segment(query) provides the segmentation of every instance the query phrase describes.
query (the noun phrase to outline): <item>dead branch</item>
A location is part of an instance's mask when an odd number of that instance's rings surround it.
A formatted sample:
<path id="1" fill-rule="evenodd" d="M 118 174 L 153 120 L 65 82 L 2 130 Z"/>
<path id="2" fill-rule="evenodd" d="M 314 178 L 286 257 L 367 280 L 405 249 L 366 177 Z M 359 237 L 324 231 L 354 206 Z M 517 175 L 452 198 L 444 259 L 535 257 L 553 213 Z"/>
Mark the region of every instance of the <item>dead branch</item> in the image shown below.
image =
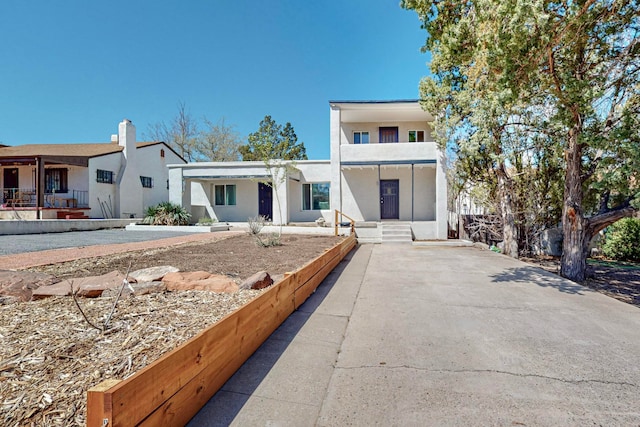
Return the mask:
<path id="1" fill-rule="evenodd" d="M 76 306 L 80 312 L 86 322 L 92 327 L 100 331 L 102 331 L 102 329 L 97 326 L 90 321 L 79 304 L 77 300 L 76 293 L 73 288 L 73 281 L 70 281 L 70 285 L 71 295 Z"/>
<path id="2" fill-rule="evenodd" d="M 110 312 L 103 325 L 103 332 L 107 329 L 109 323 L 115 311 L 117 304 L 121 297 L 123 291 L 126 286 L 129 286 L 128 277 L 131 268 L 132 262 L 130 259 L 129 265 L 121 286 L 120 287 L 119 292 L 114 302 Z"/>

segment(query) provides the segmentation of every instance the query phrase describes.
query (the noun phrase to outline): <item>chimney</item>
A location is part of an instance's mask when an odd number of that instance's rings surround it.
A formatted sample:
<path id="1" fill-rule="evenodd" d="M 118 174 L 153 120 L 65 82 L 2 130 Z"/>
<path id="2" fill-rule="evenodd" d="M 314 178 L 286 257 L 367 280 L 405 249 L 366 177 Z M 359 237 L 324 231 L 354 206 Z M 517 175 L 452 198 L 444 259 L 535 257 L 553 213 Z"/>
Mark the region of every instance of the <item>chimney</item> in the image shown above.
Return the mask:
<path id="1" fill-rule="evenodd" d="M 130 120 L 124 119 L 119 125 L 118 144 L 124 148 L 123 153 L 128 162 L 135 158 L 136 152 L 136 131 L 135 127 Z"/>

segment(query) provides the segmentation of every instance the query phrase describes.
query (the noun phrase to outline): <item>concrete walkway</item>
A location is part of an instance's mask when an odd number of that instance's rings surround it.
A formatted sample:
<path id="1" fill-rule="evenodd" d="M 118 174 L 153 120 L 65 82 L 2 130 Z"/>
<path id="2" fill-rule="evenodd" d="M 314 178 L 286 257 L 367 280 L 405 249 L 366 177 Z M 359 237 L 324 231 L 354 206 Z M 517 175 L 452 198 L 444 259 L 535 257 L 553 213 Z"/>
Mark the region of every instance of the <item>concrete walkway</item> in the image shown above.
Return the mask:
<path id="1" fill-rule="evenodd" d="M 328 426 L 519 425 L 640 425 L 640 310 L 523 263 L 486 250 L 462 247 L 418 247 L 407 245 L 362 245 L 332 272 L 311 299 L 292 315 L 225 385 L 190 423 L 190 427 L 228 425 Z"/>

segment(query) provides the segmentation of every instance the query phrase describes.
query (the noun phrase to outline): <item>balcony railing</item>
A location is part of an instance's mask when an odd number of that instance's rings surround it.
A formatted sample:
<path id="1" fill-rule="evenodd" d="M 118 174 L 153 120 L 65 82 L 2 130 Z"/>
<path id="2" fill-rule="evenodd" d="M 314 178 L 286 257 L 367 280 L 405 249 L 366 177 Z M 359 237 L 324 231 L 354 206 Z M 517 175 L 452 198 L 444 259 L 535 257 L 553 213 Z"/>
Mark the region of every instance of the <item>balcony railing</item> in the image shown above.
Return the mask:
<path id="1" fill-rule="evenodd" d="M 44 207 L 47 208 L 84 208 L 88 207 L 88 191 L 72 189 L 64 193 L 46 193 L 44 199 Z M 3 208 L 33 208 L 37 206 L 36 190 L 33 188 L 2 188 L 0 191 L 1 198 L 0 202 Z"/>

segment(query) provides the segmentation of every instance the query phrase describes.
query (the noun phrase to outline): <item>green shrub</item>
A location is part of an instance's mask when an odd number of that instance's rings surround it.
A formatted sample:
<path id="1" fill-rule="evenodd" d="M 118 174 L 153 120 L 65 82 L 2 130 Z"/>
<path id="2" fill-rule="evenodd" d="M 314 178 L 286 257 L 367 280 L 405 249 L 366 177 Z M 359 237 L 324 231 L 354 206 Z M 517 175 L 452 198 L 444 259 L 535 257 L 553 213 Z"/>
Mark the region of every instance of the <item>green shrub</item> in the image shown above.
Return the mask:
<path id="1" fill-rule="evenodd" d="M 144 223 L 154 225 L 167 225 L 171 226 L 180 225 L 188 225 L 191 214 L 186 211 L 186 209 L 176 204 L 169 202 L 163 202 L 155 206 L 148 207 L 145 213 Z"/>
<path id="2" fill-rule="evenodd" d="M 269 247 L 280 246 L 282 245 L 280 235 L 276 233 L 269 233 L 265 235 L 257 234 L 255 236 L 256 240 L 256 244 L 261 247 Z"/>
<path id="3" fill-rule="evenodd" d="M 633 218 L 624 218 L 611 225 L 607 230 L 605 236 L 605 242 L 603 246 L 603 252 L 606 257 L 617 260 L 624 261 L 629 261 L 640 262 L 640 220 Z"/>
<path id="4" fill-rule="evenodd" d="M 201 225 L 209 225 L 217 222 L 217 219 L 213 219 L 209 217 L 202 217 L 198 219 L 198 224 Z"/>

